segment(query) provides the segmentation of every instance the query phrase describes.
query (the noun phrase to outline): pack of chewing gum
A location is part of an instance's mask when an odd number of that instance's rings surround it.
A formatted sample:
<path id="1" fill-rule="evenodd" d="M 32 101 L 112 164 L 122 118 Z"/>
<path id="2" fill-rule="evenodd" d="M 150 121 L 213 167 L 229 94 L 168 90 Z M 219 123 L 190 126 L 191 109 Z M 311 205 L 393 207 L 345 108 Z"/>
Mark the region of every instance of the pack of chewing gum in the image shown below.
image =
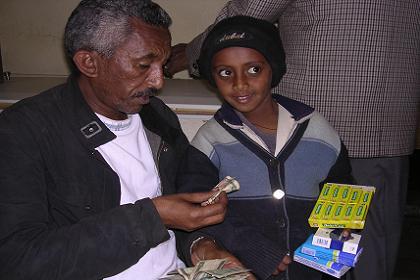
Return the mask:
<path id="1" fill-rule="evenodd" d="M 374 187 L 370 186 L 351 185 L 330 183 L 326 183 L 323 187 L 318 199 L 308 220 L 311 227 L 326 228 L 340 228 L 363 229 L 365 223 L 366 217 L 375 189 Z"/>

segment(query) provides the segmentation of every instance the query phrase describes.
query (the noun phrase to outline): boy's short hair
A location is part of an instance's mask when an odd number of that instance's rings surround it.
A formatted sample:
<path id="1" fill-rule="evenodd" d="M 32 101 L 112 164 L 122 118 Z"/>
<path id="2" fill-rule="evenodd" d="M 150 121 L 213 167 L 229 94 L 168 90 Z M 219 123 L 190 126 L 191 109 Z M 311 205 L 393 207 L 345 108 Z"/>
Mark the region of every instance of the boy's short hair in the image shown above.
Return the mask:
<path id="1" fill-rule="evenodd" d="M 272 78 L 271 87 L 276 86 L 286 71 L 285 54 L 277 27 L 273 24 L 267 21 L 247 16 L 234 16 L 220 21 L 213 27 L 204 40 L 198 62 L 199 71 L 201 76 L 209 81 L 211 85 L 215 86 L 215 82 L 212 75 L 212 60 L 214 55 L 219 51 L 225 48 L 232 47 L 242 47 L 254 49 L 262 54 L 270 65 L 272 70 Z"/>

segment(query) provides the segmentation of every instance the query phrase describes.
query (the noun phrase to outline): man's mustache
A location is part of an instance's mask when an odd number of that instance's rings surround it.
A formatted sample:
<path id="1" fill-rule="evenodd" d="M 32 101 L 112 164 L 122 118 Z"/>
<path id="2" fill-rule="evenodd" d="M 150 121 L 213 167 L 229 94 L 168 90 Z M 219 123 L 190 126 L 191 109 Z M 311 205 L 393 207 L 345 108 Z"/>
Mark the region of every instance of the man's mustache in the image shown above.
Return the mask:
<path id="1" fill-rule="evenodd" d="M 136 93 L 135 96 L 135 97 L 139 97 L 148 96 L 156 95 L 158 91 L 156 88 L 148 88 L 144 90 Z"/>

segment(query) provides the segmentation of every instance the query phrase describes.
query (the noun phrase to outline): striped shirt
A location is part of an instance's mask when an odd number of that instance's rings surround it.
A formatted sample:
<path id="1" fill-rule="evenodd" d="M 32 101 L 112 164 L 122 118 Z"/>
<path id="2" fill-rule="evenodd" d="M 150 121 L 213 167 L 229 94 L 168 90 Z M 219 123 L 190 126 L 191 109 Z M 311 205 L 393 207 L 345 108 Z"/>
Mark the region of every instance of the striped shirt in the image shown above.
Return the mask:
<path id="1" fill-rule="evenodd" d="M 217 17 L 216 22 L 226 17 L 242 14 L 277 22 L 286 53 L 287 72 L 274 92 L 310 105 L 317 109 L 336 128 L 349 151 L 350 157 L 357 158 L 385 157 L 407 155 L 413 151 L 415 142 L 415 133 L 419 106 L 420 76 L 420 0 L 322 0 L 299 0 L 295 1 L 269 0 L 234 0 L 228 2 Z M 190 62 L 190 73 L 197 76 L 196 61 L 206 31 L 187 45 L 187 55 Z"/>

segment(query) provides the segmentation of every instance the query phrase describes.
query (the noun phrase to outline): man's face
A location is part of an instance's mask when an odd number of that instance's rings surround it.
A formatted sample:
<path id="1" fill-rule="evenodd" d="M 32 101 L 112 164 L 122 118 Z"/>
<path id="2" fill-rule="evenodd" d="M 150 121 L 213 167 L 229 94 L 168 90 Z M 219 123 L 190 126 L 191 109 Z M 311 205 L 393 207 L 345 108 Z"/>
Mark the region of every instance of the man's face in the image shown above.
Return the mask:
<path id="1" fill-rule="evenodd" d="M 162 88 L 163 84 L 163 66 L 166 62 L 170 54 L 171 39 L 169 31 L 165 28 L 161 28 L 149 25 L 139 20 L 132 20 L 133 33 L 117 48 L 111 58 L 106 58 L 101 55 L 98 59 L 98 75 L 92 81 L 93 93 L 86 96 L 87 101 L 94 111 L 107 117 L 113 119 L 122 119 L 126 118 L 126 114 L 136 113 L 140 111 L 141 107 L 149 102 L 149 95 Z"/>

